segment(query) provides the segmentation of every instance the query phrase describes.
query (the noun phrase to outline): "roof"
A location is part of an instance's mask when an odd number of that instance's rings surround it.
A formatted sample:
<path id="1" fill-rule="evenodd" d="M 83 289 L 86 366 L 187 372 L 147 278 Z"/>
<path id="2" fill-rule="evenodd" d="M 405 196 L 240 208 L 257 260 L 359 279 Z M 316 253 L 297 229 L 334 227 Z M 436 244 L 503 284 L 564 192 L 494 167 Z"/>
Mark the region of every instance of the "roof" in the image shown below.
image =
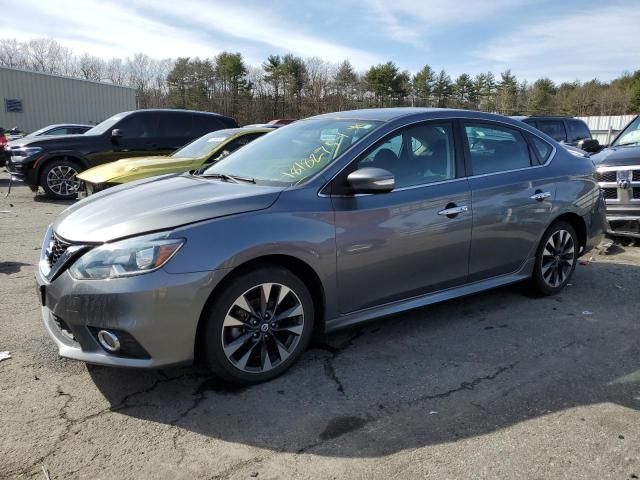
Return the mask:
<path id="1" fill-rule="evenodd" d="M 48 128 L 67 127 L 86 127 L 91 128 L 94 126 L 92 125 L 87 124 L 71 123 L 65 123 L 61 124 L 56 124 L 48 125 L 42 128 Z"/>
<path id="2" fill-rule="evenodd" d="M 62 75 L 42 72 L 12 67 L 0 66 L 0 70 L 4 70 L 20 72 L 28 74 L 38 75 L 43 76 L 60 78 L 75 81 L 89 83 L 101 85 L 109 87 L 119 88 L 131 90 L 136 90 L 132 87 L 119 85 L 107 82 L 103 82 Z"/>
<path id="3" fill-rule="evenodd" d="M 571 119 L 576 118 L 572 116 L 552 115 L 530 115 L 528 116 L 511 116 L 512 119 L 522 121 L 526 119 Z"/>
<path id="4" fill-rule="evenodd" d="M 437 108 L 396 107 L 395 108 L 364 109 L 329 113 L 316 116 L 311 118 L 338 119 L 365 120 L 388 122 L 402 118 L 417 116 L 427 119 L 431 118 L 435 119 L 462 118 L 481 120 L 496 120 L 505 123 L 517 123 L 514 118 L 501 115 L 473 110 Z"/>

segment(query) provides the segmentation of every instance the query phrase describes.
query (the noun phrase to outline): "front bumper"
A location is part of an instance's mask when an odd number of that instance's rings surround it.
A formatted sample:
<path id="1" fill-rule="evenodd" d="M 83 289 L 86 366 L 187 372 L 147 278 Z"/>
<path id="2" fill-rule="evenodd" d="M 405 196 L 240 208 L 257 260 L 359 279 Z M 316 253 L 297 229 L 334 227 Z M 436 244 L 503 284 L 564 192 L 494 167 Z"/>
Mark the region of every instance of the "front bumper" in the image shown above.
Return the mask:
<path id="1" fill-rule="evenodd" d="M 637 215 L 618 215 L 614 213 L 607 215 L 607 233 L 610 235 L 631 237 L 634 238 L 640 238 L 640 210 Z"/>
<path id="2" fill-rule="evenodd" d="M 153 368 L 189 363 L 193 362 L 197 328 L 201 314 L 218 276 L 215 272 L 202 272 L 183 274 L 170 274 L 163 270 L 126 278 L 107 280 L 75 280 L 66 270 L 49 283 L 37 267 L 36 277 L 41 303 L 42 320 L 46 330 L 58 348 L 60 356 L 95 364 L 111 366 Z M 123 331 L 132 337 L 148 355 L 143 359 L 106 351 L 97 341 L 96 332 L 101 329 Z"/>

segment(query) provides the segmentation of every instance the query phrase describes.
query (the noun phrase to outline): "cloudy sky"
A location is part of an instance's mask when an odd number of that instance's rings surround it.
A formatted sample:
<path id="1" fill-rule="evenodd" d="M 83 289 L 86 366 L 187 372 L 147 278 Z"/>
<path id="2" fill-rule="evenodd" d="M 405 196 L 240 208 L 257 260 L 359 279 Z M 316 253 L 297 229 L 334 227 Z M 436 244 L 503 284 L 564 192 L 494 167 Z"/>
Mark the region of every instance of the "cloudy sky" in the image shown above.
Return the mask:
<path id="1" fill-rule="evenodd" d="M 52 37 L 79 53 L 85 52 L 104 57 L 125 57 L 140 51 L 158 58 L 185 56 L 210 57 L 224 50 L 242 52 L 249 63 L 258 65 L 271 53 L 292 53 L 305 57 L 318 56 L 333 62 L 349 59 L 360 71 L 372 64 L 392 60 L 401 68 L 415 72 L 427 63 L 436 69 L 444 68 L 453 75 L 491 70 L 497 73 L 509 68 L 522 80 L 548 76 L 557 81 L 598 78 L 607 81 L 625 71 L 640 69 L 640 0 L 343 0 L 331 2 L 324 0 L 182 0 L 169 2 L 153 0 L 44 0 L 19 0 L 4 8 L 0 20 L 0 37 L 14 37 L 21 41 L 39 37 Z"/>

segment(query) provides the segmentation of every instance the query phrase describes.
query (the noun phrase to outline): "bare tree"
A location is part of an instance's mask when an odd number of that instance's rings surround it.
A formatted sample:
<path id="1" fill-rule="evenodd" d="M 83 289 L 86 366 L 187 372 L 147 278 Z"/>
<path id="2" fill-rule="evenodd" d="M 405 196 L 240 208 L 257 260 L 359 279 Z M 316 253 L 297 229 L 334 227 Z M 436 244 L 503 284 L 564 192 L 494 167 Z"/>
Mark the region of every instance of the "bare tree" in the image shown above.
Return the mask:
<path id="1" fill-rule="evenodd" d="M 88 80 L 99 81 L 103 80 L 105 77 L 106 66 L 104 61 L 98 57 L 84 53 L 78 60 L 78 70 L 81 78 Z"/>
<path id="2" fill-rule="evenodd" d="M 16 68 L 27 68 L 27 60 L 25 52 L 24 45 L 15 39 L 6 38 L 4 39 L 0 39 L 0 65 L 2 66 Z"/>

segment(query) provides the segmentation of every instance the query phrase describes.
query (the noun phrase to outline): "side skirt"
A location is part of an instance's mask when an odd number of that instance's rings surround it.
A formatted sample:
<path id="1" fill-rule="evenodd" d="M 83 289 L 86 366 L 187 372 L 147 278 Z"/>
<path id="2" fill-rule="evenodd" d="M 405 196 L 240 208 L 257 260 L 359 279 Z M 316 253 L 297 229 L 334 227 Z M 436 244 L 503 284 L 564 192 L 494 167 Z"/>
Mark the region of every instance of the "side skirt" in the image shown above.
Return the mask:
<path id="1" fill-rule="evenodd" d="M 535 263 L 535 258 L 530 258 L 517 272 L 492 278 L 415 297 L 349 313 L 327 321 L 326 326 L 327 332 L 345 328 L 353 325 L 406 311 L 444 301 L 477 293 L 524 280 L 531 277 Z"/>

